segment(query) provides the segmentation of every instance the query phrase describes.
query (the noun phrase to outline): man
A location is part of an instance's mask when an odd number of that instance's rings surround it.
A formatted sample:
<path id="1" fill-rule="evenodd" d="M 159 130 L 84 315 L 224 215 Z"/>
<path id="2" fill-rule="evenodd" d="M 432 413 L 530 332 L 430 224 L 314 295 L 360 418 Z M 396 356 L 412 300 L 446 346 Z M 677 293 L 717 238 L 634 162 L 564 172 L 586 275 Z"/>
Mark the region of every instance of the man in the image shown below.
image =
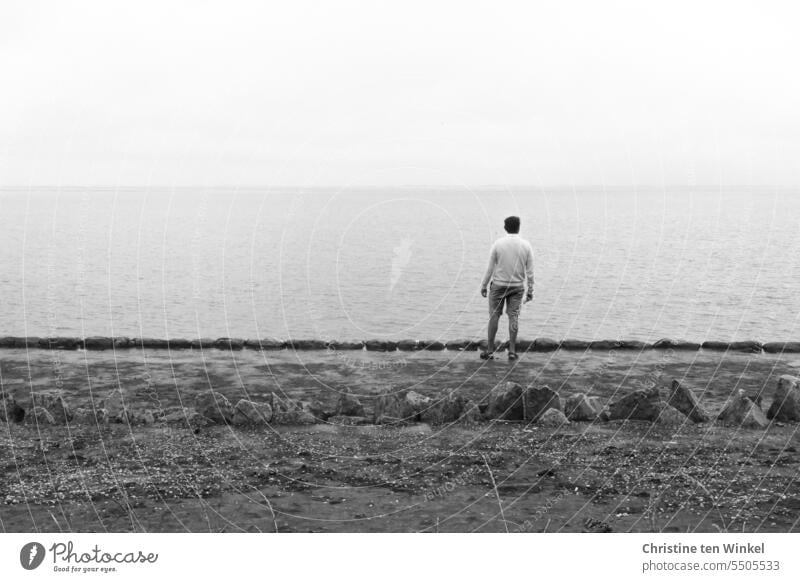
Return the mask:
<path id="1" fill-rule="evenodd" d="M 519 236 L 520 218 L 516 216 L 510 216 L 503 221 L 507 235 L 497 240 L 491 248 L 489 264 L 481 285 L 481 293 L 483 297 L 489 297 L 489 318 L 487 350 L 480 353 L 481 359 L 492 359 L 495 348 L 495 338 L 504 304 L 509 323 L 509 345 L 508 356 L 509 360 L 517 360 L 516 347 L 519 314 L 524 294 L 526 303 L 533 299 L 533 252 L 530 243 Z M 525 283 L 527 279 L 527 292 L 525 292 Z M 487 287 L 491 278 L 491 288 Z"/>

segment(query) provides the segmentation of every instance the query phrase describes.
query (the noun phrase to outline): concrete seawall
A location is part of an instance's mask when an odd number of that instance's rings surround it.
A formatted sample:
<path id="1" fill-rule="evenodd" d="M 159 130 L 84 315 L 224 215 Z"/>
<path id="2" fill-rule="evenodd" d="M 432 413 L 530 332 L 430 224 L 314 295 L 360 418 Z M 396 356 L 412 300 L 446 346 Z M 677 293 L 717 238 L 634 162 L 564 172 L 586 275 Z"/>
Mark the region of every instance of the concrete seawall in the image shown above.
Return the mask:
<path id="1" fill-rule="evenodd" d="M 361 350 L 380 352 L 407 351 L 473 351 L 485 348 L 486 340 L 384 340 L 346 341 L 313 339 L 293 340 L 225 338 L 171 339 L 94 336 L 84 338 L 74 337 L 24 337 L 2 336 L 0 340 L 0 349 L 91 350 L 95 351 L 140 349 L 177 350 L 203 349 L 268 351 L 273 350 L 330 350 L 334 351 Z M 540 338 L 533 340 L 517 340 L 517 352 L 549 352 L 558 350 L 575 351 L 595 350 L 600 351 L 633 351 L 654 350 L 739 352 L 750 353 L 800 353 L 800 341 L 762 343 L 754 340 L 738 341 L 713 341 L 695 342 L 682 340 L 662 339 L 652 343 L 635 340 L 601 340 L 589 341 L 572 339 L 556 340 L 548 338 Z M 499 350 L 506 350 L 506 342 L 499 344 Z"/>

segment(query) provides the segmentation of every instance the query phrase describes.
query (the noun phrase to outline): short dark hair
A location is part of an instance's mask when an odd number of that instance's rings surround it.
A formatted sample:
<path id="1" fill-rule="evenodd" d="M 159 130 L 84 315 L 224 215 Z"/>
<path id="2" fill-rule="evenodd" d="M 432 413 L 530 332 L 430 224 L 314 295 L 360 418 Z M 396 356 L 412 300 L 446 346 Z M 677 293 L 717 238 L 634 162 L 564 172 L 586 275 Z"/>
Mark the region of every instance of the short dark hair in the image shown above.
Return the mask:
<path id="1" fill-rule="evenodd" d="M 520 227 L 520 218 L 517 216 L 510 216 L 504 219 L 504 227 L 507 233 L 511 234 L 515 234 L 519 233 Z"/>

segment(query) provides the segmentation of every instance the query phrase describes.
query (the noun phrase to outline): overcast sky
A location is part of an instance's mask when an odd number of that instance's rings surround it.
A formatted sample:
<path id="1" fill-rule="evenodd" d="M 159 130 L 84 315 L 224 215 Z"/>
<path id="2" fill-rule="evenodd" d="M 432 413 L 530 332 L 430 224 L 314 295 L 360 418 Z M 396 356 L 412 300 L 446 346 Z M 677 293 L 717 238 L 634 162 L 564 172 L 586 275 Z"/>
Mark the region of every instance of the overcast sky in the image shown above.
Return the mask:
<path id="1" fill-rule="evenodd" d="M 508 184 L 519 185 L 800 184 L 800 95 L 798 14 L 789 2 L 611 2 L 607 1 L 487 2 L 252 2 L 223 1 L 47 2 L 4 0 L 0 6 L 0 185 L 303 185 Z"/>

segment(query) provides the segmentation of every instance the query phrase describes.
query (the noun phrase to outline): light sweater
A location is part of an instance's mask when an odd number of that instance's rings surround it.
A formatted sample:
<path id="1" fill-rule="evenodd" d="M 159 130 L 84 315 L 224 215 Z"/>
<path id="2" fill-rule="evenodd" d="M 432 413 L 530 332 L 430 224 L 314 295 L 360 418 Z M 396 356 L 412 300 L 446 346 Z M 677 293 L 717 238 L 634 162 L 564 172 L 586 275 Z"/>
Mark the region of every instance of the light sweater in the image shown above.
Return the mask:
<path id="1" fill-rule="evenodd" d="M 494 242 L 491 249 L 488 267 L 482 282 L 482 288 L 487 288 L 490 278 L 494 284 L 504 286 L 522 286 L 527 278 L 528 290 L 531 290 L 534 283 L 533 276 L 533 251 L 529 242 L 516 234 L 508 234 Z"/>

